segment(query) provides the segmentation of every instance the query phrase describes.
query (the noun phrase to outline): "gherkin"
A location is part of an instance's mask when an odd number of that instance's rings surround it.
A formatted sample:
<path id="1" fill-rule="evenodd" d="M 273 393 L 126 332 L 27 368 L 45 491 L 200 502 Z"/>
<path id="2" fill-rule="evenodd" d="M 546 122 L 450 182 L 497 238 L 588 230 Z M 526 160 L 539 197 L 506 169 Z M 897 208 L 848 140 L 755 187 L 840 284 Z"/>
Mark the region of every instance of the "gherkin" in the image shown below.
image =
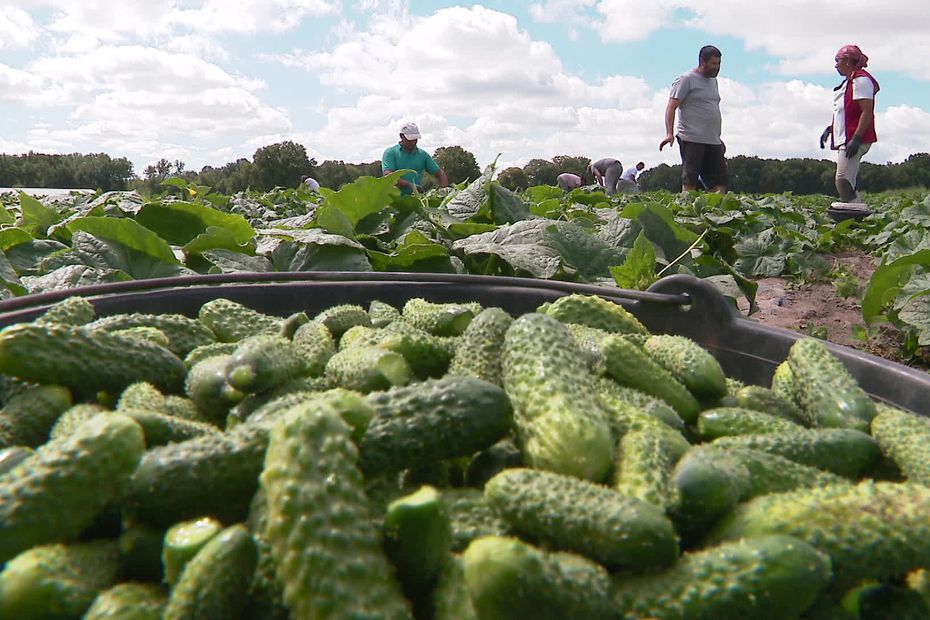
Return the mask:
<path id="1" fill-rule="evenodd" d="M 739 506 L 719 523 L 709 538 L 710 542 L 732 540 L 770 534 L 782 534 L 796 537 L 829 554 L 833 564 L 834 584 L 837 588 L 847 587 L 868 579 L 881 580 L 923 567 L 930 556 L 930 488 L 914 483 L 874 482 L 867 480 L 854 486 L 836 485 L 761 496 Z"/>

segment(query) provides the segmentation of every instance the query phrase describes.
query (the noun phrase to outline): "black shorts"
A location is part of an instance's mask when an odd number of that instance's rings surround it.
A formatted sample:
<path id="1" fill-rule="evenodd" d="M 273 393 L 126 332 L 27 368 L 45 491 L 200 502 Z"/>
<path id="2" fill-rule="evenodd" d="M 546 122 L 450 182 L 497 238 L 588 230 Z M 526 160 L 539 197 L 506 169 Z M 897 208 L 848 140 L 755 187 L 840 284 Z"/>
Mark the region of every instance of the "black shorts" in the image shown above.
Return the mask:
<path id="1" fill-rule="evenodd" d="M 725 156 L 725 147 L 723 143 L 716 145 L 684 141 L 678 138 L 679 146 L 682 162 L 682 185 L 700 187 L 699 174 L 707 189 L 721 186 L 728 187 L 728 168 Z"/>

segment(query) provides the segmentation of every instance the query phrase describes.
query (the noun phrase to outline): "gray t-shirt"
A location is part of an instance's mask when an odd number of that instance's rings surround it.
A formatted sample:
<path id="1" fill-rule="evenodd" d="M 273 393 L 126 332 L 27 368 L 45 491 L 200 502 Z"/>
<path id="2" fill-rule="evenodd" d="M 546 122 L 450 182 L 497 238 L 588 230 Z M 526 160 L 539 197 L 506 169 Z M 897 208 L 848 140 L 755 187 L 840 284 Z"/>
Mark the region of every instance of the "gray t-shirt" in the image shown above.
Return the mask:
<path id="1" fill-rule="evenodd" d="M 719 104 L 720 100 L 717 79 L 705 77 L 696 71 L 692 70 L 676 78 L 671 87 L 670 97 L 681 101 L 678 111 L 678 118 L 676 126 L 676 134 L 680 139 L 690 142 L 710 144 L 720 144 L 721 128 L 722 122 Z"/>

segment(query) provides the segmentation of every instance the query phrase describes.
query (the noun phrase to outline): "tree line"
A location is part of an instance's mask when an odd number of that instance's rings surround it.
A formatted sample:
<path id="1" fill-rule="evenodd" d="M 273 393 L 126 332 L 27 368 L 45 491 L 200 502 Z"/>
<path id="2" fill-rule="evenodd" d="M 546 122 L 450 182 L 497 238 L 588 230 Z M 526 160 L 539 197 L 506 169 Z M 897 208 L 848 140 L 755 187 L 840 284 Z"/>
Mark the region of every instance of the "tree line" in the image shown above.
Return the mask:
<path id="1" fill-rule="evenodd" d="M 311 175 L 324 187 L 338 189 L 362 176 L 381 176 L 381 161 L 361 163 L 327 160 L 320 163 L 308 156 L 304 146 L 289 140 L 257 148 L 251 160 L 242 158 L 219 167 L 205 166 L 198 172 L 186 169 L 184 162 L 162 159 L 144 169 L 140 177 L 134 173 L 132 163 L 125 158 L 112 158 L 105 153 L 55 155 L 30 152 L 23 155 L 0 154 L 0 186 L 93 189 L 103 191 L 135 189 L 146 196 L 163 192 L 162 180 L 178 176 L 192 183 L 211 187 L 213 191 L 229 195 L 246 190 L 268 191 L 276 187 L 297 187 L 302 177 Z M 834 161 L 808 158 L 764 159 L 753 156 L 729 157 L 731 191 L 753 194 L 792 192 L 796 194 L 834 194 Z M 500 172 L 496 180 L 515 192 L 536 185 L 555 185 L 557 176 L 565 171 L 577 174 L 589 185 L 595 181 L 587 169 L 592 160 L 583 156 L 558 155 L 549 159 L 534 158 L 521 167 L 508 167 Z M 863 161 L 859 174 L 860 188 L 870 192 L 930 186 L 930 153 L 916 153 L 899 163 L 875 164 Z M 432 156 L 455 184 L 474 180 L 482 173 L 473 154 L 458 145 L 437 148 Z M 641 189 L 679 191 L 681 166 L 661 164 L 644 171 L 640 178 Z"/>

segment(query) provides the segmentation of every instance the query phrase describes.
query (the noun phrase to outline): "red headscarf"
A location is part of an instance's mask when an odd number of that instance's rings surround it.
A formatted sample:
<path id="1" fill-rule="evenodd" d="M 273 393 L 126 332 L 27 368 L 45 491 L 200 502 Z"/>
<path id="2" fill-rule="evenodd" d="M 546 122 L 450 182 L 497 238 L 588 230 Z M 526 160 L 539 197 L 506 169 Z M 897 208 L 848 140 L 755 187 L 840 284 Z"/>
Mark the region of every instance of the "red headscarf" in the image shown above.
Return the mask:
<path id="1" fill-rule="evenodd" d="M 848 58 L 851 64 L 855 67 L 860 69 L 867 67 L 868 57 L 855 45 L 845 45 L 840 48 L 836 55 L 836 59 Z"/>

